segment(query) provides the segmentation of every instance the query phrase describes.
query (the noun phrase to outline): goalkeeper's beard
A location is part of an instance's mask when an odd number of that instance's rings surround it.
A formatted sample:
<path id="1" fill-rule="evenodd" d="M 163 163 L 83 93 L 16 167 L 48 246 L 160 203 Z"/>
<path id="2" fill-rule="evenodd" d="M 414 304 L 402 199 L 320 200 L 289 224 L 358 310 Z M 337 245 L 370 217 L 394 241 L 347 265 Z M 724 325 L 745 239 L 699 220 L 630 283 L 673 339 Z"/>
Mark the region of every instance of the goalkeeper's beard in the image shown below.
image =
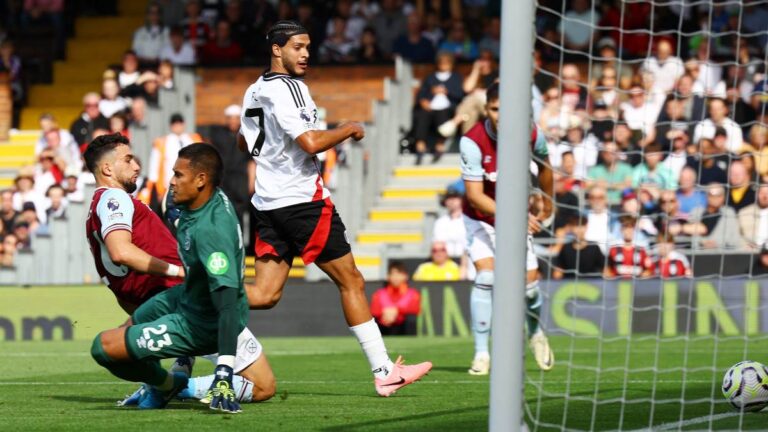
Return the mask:
<path id="1" fill-rule="evenodd" d="M 137 184 L 129 179 L 130 180 L 122 181 L 121 180 L 121 184 L 126 192 L 130 194 L 136 191 L 137 187 Z"/>

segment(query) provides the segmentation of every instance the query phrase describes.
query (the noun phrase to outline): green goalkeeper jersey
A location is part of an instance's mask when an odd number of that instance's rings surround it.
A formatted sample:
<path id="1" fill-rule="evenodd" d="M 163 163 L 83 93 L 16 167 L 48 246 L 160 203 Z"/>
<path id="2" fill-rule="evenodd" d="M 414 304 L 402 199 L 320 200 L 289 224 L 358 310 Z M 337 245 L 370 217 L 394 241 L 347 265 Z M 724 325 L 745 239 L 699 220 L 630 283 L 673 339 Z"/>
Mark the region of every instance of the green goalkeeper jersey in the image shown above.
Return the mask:
<path id="1" fill-rule="evenodd" d="M 238 290 L 238 317 L 242 328 L 247 325 L 249 309 L 243 283 L 244 277 L 244 253 L 242 233 L 233 206 L 222 190 L 218 187 L 206 204 L 195 210 L 183 209 L 180 216 L 177 234 L 179 253 L 185 268 L 184 292 L 179 305 L 179 312 L 195 325 L 213 330 L 218 328 L 218 313 L 212 300 L 211 293 L 222 287 L 230 287 Z"/>

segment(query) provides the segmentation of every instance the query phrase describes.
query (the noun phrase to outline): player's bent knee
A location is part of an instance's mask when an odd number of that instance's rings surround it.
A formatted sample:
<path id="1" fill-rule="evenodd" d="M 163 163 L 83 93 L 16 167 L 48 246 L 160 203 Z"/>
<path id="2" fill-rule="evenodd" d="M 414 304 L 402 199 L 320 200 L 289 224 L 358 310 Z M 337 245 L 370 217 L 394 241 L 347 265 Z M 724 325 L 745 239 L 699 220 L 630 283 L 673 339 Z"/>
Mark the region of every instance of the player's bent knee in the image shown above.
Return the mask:
<path id="1" fill-rule="evenodd" d="M 91 355 L 94 360 L 100 365 L 105 367 L 114 362 L 106 353 L 102 344 L 102 333 L 99 333 L 94 339 L 92 344 L 91 351 Z"/>
<path id="2" fill-rule="evenodd" d="M 252 394 L 252 400 L 255 402 L 260 402 L 265 401 L 271 399 L 275 395 L 276 389 L 276 381 L 273 375 L 261 380 L 257 383 L 254 383 Z"/>
<path id="3" fill-rule="evenodd" d="M 489 270 L 482 270 L 478 271 L 474 281 L 477 288 L 489 290 L 493 288 L 494 282 L 494 272 Z"/>

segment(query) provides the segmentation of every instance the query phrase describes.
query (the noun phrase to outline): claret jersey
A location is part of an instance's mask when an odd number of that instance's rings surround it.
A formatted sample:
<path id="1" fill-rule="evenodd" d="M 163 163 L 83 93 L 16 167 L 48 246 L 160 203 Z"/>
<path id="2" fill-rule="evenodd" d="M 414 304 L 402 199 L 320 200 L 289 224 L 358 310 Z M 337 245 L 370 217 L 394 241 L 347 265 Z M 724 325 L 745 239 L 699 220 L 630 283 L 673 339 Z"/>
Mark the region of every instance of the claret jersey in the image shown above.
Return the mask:
<path id="1" fill-rule="evenodd" d="M 256 162 L 255 192 L 251 201 L 255 208 L 262 211 L 271 210 L 297 204 L 323 200 L 331 195 L 322 182 L 319 160 L 315 156 L 304 151 L 295 140 L 305 132 L 317 129 L 317 108 L 309 93 L 308 87 L 303 81 L 289 75 L 267 72 L 246 90 L 243 101 L 243 112 L 241 116 L 241 133 L 247 142 L 248 150 Z"/>

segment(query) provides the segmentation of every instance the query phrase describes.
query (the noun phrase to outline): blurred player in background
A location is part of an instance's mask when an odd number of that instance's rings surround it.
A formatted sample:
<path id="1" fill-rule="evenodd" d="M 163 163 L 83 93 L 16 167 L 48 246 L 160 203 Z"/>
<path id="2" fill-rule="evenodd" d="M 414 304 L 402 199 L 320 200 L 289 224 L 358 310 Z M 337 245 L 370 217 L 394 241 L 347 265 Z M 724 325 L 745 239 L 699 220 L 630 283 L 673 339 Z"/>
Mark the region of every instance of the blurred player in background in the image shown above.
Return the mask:
<path id="1" fill-rule="evenodd" d="M 176 240 L 157 215 L 146 206 L 129 195 L 135 190 L 140 167 L 133 156 L 128 139 L 118 134 L 97 137 L 89 145 L 84 156 L 88 168 L 95 176 L 97 188 L 94 195 L 86 225 L 88 238 L 99 275 L 116 296 L 118 302 L 127 313 L 133 314 L 136 309 L 154 296 L 182 283 L 185 274 L 179 258 Z M 267 400 L 274 394 L 275 382 L 273 373 L 258 341 L 246 327 L 239 336 L 237 360 L 234 371 L 240 375 L 233 380 L 240 401 L 245 402 Z M 201 399 L 214 378 L 210 376 L 193 378 L 184 393 L 186 397 Z M 172 370 L 185 370 L 189 375 L 194 358 L 182 357 L 173 365 Z M 120 405 L 135 405 L 144 392 L 140 390 L 124 401 Z M 126 325 L 132 325 L 131 318 Z"/>
<path id="2" fill-rule="evenodd" d="M 486 105 L 487 119 L 477 124 L 462 137 L 460 142 L 462 175 L 466 189 L 464 208 L 465 222 L 468 239 L 468 253 L 478 271 L 470 298 L 473 335 L 475 342 L 475 354 L 469 373 L 473 375 L 488 375 L 490 367 L 489 343 L 492 309 L 492 290 L 494 286 L 494 275 L 496 240 L 495 230 L 497 158 L 497 136 L 499 116 L 499 87 L 497 82 L 488 87 Z M 542 299 L 539 287 L 538 263 L 532 248 L 532 235 L 540 231 L 542 223 L 550 223 L 553 215 L 551 198 L 554 194 L 552 175 L 544 136 L 534 124 L 530 143 L 534 161 L 538 171 L 537 180 L 542 194 L 533 194 L 530 199 L 526 264 L 527 274 L 526 278 L 527 326 L 529 343 L 539 367 L 546 372 L 554 366 L 554 356 L 539 322 Z"/>
<path id="3" fill-rule="evenodd" d="M 255 187 L 252 203 L 256 209 L 255 225 L 256 283 L 247 287 L 251 308 L 271 308 L 279 301 L 295 255 L 301 256 L 305 264 L 316 263 L 338 286 L 346 321 L 361 345 L 373 372 L 376 391 L 382 396 L 389 396 L 399 389 L 419 379 L 431 369 L 431 363 L 427 362 L 411 366 L 403 365 L 400 358 L 393 363 L 390 359 L 379 329 L 371 314 L 364 289 L 364 280 L 355 264 L 345 228 L 323 183 L 317 154 L 332 148 L 350 138 L 361 140 L 365 134 L 362 125 L 352 122 L 342 124 L 332 130 L 319 130 L 317 126 L 317 108 L 302 80 L 308 66 L 310 38 L 306 29 L 294 21 L 279 21 L 269 31 L 267 36 L 271 52 L 271 68 L 245 91 L 239 146 L 252 155 L 257 165 Z"/>

